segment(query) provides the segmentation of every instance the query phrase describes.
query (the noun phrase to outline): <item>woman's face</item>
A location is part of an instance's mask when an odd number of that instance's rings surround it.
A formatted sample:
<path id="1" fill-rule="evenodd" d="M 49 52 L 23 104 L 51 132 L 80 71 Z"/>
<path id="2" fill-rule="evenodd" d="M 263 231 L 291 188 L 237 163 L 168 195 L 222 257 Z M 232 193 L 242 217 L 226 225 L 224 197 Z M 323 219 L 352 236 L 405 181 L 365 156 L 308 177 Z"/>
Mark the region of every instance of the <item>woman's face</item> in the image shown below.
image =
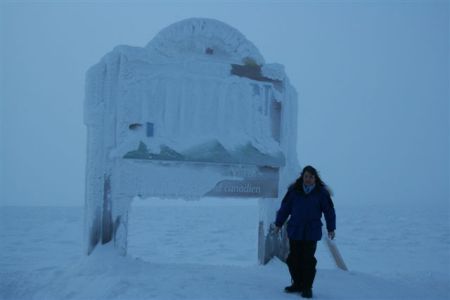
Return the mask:
<path id="1" fill-rule="evenodd" d="M 303 183 L 306 185 L 312 185 L 316 183 L 316 177 L 314 175 L 307 171 L 305 171 L 303 175 Z"/>

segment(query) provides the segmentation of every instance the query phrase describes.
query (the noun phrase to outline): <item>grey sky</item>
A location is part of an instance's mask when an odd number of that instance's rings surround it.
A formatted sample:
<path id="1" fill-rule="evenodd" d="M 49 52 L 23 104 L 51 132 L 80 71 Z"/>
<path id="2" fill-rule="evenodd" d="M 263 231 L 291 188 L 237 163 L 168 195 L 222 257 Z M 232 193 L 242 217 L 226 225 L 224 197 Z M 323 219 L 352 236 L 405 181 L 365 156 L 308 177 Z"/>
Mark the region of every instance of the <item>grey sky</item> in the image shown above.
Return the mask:
<path id="1" fill-rule="evenodd" d="M 334 191 L 336 202 L 384 202 L 437 203 L 449 205 L 449 133 L 449 1 L 377 1 L 237 2 L 151 2 L 62 2 L 17 3 L 0 1 L 0 93 L 1 171 L 0 190 L 1 204 L 36 205 L 82 205 L 84 200 L 85 128 L 82 122 L 85 71 L 116 45 L 144 46 L 163 28 L 177 21 L 191 17 L 216 18 L 236 28 L 257 46 L 266 61 L 284 64 L 291 82 L 299 94 L 299 157 L 301 164 L 315 164 Z"/>

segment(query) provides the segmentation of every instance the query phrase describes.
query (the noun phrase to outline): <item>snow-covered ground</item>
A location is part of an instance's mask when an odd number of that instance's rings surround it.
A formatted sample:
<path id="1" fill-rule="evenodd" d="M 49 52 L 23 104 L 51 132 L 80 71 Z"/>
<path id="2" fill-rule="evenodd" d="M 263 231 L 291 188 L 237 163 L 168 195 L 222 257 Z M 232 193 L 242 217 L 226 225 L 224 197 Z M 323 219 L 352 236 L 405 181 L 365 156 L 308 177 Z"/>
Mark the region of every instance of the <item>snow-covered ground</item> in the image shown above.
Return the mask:
<path id="1" fill-rule="evenodd" d="M 282 288 L 290 282 L 286 265 L 275 259 L 266 266 L 259 266 L 256 261 L 258 208 L 256 200 L 221 200 L 205 199 L 201 201 L 134 201 L 130 218 L 129 257 L 116 257 L 109 247 L 98 248 L 90 258 L 82 256 L 83 207 L 0 207 L 0 299 L 250 299 L 299 299 L 298 295 L 284 294 Z M 319 243 L 318 256 L 319 264 L 313 295 L 318 299 L 450 299 L 450 235 L 448 206 L 432 210 L 396 205 L 336 205 L 338 219 L 337 244 L 351 272 L 346 272 L 335 269 L 323 243 Z"/>

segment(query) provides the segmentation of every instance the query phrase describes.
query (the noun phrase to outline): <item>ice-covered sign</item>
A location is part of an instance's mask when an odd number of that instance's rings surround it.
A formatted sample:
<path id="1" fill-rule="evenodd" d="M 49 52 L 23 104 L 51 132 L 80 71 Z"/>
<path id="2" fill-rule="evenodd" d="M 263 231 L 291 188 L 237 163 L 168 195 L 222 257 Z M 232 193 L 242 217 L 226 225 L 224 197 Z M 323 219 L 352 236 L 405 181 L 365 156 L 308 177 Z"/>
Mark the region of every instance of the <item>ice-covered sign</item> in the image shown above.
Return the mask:
<path id="1" fill-rule="evenodd" d="M 297 112 L 296 93 L 289 83 L 282 65 L 265 63 L 257 48 L 235 29 L 219 21 L 210 19 L 187 19 L 165 28 L 145 47 L 118 46 L 88 71 L 86 83 L 85 116 L 84 121 L 88 128 L 88 147 L 86 181 L 86 228 L 87 250 L 89 254 L 99 242 L 106 243 L 113 240 L 121 253 L 125 254 L 129 206 L 133 197 L 197 198 L 204 197 L 254 197 L 262 199 L 261 221 L 273 218 L 275 209 L 284 193 L 288 182 L 297 175 L 298 169 L 296 146 L 297 141 L 296 120 Z"/>

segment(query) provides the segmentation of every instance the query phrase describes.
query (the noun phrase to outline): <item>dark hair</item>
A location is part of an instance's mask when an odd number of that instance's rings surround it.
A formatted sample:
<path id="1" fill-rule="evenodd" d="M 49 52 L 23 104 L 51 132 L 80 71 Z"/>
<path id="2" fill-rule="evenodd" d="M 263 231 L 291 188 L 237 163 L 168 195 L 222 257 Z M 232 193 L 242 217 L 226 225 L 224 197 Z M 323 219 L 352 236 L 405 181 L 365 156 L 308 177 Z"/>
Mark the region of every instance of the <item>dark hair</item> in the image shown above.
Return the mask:
<path id="1" fill-rule="evenodd" d="M 300 177 L 297 178 L 296 181 L 289 186 L 289 190 L 294 189 L 302 192 L 303 190 L 303 177 L 305 173 L 306 172 L 307 172 L 315 176 L 316 182 L 316 187 L 321 187 L 327 189 L 330 194 L 332 194 L 331 190 L 329 188 L 323 181 L 320 177 L 318 171 L 312 166 L 308 165 L 303 168 Z"/>

